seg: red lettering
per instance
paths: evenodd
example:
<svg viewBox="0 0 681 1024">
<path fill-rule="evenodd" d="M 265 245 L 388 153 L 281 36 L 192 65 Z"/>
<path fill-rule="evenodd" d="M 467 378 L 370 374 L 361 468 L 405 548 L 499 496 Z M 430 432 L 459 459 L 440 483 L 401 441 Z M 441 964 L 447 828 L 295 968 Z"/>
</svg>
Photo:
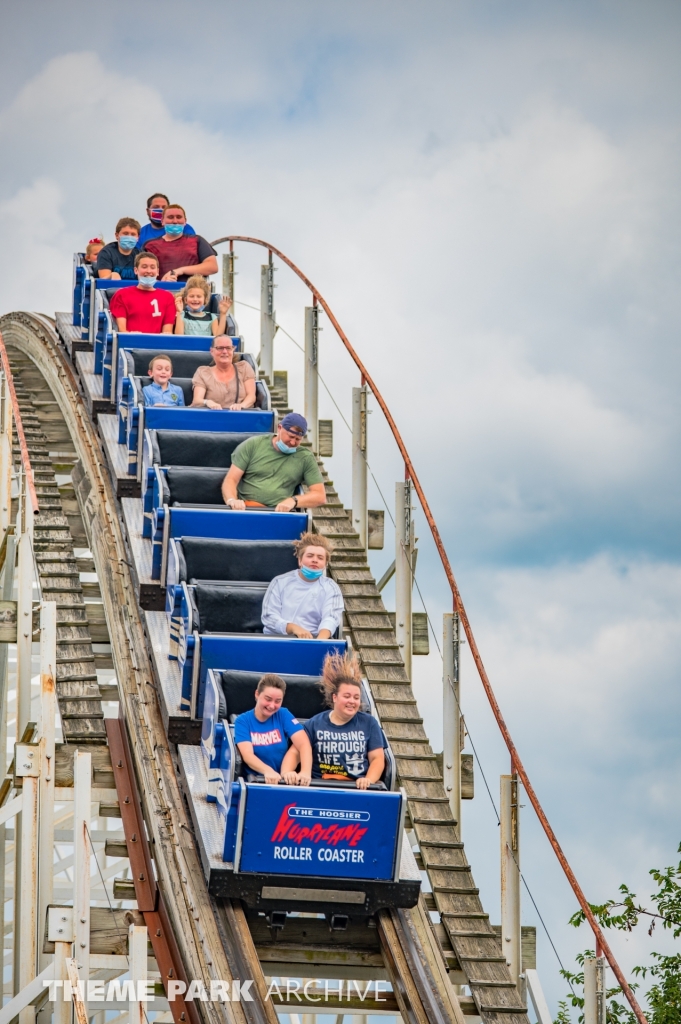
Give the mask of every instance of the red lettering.
<svg viewBox="0 0 681 1024">
<path fill-rule="evenodd" d="M 271 842 L 280 842 L 286 837 L 293 822 L 293 819 L 288 816 L 288 813 L 291 808 L 296 806 L 295 802 L 285 806 L 282 811 L 280 818 L 274 831 L 271 838 Z"/>
<path fill-rule="evenodd" d="M 271 838 L 271 842 L 280 842 L 285 838 L 299 845 L 305 840 L 317 844 L 322 843 L 334 846 L 346 841 L 351 848 L 357 846 L 369 829 L 355 824 L 349 824 L 340 828 L 335 822 L 326 827 L 317 822 L 311 827 L 296 822 L 294 818 L 289 817 L 289 810 L 298 805 L 291 803 L 284 807 Z"/>
</svg>

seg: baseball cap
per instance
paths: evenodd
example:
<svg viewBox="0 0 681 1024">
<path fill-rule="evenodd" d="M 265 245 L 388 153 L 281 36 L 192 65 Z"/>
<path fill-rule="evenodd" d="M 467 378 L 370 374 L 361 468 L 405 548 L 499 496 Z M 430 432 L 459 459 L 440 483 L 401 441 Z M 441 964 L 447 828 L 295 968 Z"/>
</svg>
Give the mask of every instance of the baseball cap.
<svg viewBox="0 0 681 1024">
<path fill-rule="evenodd" d="M 287 430 L 294 430 L 306 435 L 308 428 L 307 420 L 300 414 L 292 412 L 282 418 L 280 425 Z"/>
</svg>

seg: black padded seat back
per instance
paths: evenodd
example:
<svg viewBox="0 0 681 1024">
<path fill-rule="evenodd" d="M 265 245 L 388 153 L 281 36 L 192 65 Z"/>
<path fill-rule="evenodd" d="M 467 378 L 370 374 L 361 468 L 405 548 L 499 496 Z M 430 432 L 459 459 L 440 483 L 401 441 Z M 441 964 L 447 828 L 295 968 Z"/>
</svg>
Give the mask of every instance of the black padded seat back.
<svg viewBox="0 0 681 1024">
<path fill-rule="evenodd" d="M 298 563 L 293 551 L 292 541 L 286 540 L 262 540 L 264 541 L 184 537 L 178 542 L 185 562 L 186 581 L 193 578 L 232 581 L 256 581 L 268 583 L 276 576 L 297 568 Z"/>
<path fill-rule="evenodd" d="M 154 453 L 154 461 L 163 466 L 186 466 L 200 468 L 224 468 L 225 474 L 231 465 L 231 456 L 236 447 L 255 434 L 251 433 L 236 433 L 200 431 L 157 430 L 152 432 L 152 442 Z M 205 416 L 210 416 L 210 410 L 199 414 Z"/>
<path fill-rule="evenodd" d="M 173 505 L 177 503 L 182 504 L 204 504 L 225 506 L 221 490 L 222 483 L 226 474 L 225 469 L 215 468 L 195 468 L 188 466 L 170 466 L 165 473 L 164 504 Z"/>
<path fill-rule="evenodd" d="M 262 604 L 266 589 L 266 584 L 251 586 L 238 584 L 226 585 L 198 584 L 193 590 L 195 606 L 198 612 L 199 622 L 194 626 L 202 633 L 261 633 L 263 629 L 262 624 Z"/>
<path fill-rule="evenodd" d="M 154 355 L 168 355 L 172 363 L 174 376 L 191 379 L 198 368 L 211 363 L 213 359 L 209 351 L 188 351 L 183 350 L 173 351 L 164 350 L 162 346 L 162 336 L 159 336 L 159 349 L 129 349 L 134 363 L 134 376 L 147 376 L 149 364 Z"/>
<path fill-rule="evenodd" d="M 321 691 L 318 677 L 281 674 L 281 678 L 286 682 L 287 686 L 282 705 L 287 708 L 295 717 L 306 720 L 326 709 Z M 222 686 L 227 706 L 227 716 L 237 715 L 253 709 L 255 705 L 255 690 L 263 673 L 243 671 L 223 671 L 221 675 Z"/>
<path fill-rule="evenodd" d="M 185 406 L 190 405 L 193 400 L 192 378 L 187 378 L 173 376 L 170 380 L 170 382 L 182 388 L 184 398 Z M 141 397 L 141 390 L 152 382 L 148 374 L 134 378 L 138 393 Z"/>
</svg>

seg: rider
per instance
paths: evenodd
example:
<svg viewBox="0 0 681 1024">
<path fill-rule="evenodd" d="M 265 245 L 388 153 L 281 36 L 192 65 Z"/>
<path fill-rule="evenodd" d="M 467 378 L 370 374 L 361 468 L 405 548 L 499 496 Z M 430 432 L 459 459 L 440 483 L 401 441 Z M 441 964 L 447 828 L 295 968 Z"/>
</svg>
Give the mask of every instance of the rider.
<svg viewBox="0 0 681 1024">
<path fill-rule="evenodd" d="M 302 725 L 282 704 L 286 689 L 286 682 L 275 674 L 266 674 L 260 680 L 255 692 L 256 703 L 254 709 L 237 716 L 235 724 L 234 738 L 244 763 L 255 776 L 263 776 L 266 784 L 276 784 L 283 779 L 287 785 L 310 785 L 312 758 L 312 752 L 309 739 Z M 284 772 L 282 768 L 282 760 L 290 743 L 296 754 L 296 762 Z M 294 769 L 300 760 L 300 772 Z"/>
<path fill-rule="evenodd" d="M 359 665 L 355 656 L 350 654 L 340 655 L 327 655 L 322 672 L 322 687 L 330 710 L 317 714 L 306 723 L 304 728 L 311 742 L 313 755 L 312 778 L 334 781 L 355 781 L 357 789 L 364 790 L 381 779 L 385 765 L 384 740 L 381 728 L 373 716 L 360 710 L 362 701 L 362 687 Z M 297 751 L 291 747 L 282 761 L 281 772 L 285 775 L 297 766 Z"/>
</svg>

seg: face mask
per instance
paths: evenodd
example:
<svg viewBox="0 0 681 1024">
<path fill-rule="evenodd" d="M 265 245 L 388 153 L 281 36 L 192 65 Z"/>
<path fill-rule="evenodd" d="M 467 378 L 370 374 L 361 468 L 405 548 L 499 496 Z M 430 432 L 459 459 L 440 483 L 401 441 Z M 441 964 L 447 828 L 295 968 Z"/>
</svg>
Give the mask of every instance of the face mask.
<svg viewBox="0 0 681 1024">
<path fill-rule="evenodd" d="M 299 570 L 302 575 L 306 580 L 313 581 L 319 579 L 323 574 L 324 570 L 314 570 L 309 568 L 305 566 L 300 566 Z"/>
<path fill-rule="evenodd" d="M 184 229 L 184 224 L 171 224 L 173 223 L 164 225 L 165 233 L 173 237 L 179 237 L 183 233 Z"/>
<path fill-rule="evenodd" d="M 201 312 L 205 309 L 205 305 L 201 305 L 193 308 L 187 305 L 186 308 L 189 312 L 193 313 L 197 313 Z"/>
<path fill-rule="evenodd" d="M 141 277 L 138 279 L 141 286 L 148 288 L 153 288 L 158 279 L 155 275 L 154 277 Z"/>
<path fill-rule="evenodd" d="M 277 439 L 276 446 L 281 453 L 288 454 L 292 454 L 297 451 L 297 447 L 290 447 L 284 443 L 281 439 Z"/>
<path fill-rule="evenodd" d="M 149 216 L 151 221 L 156 224 L 161 225 L 163 217 L 164 208 L 151 208 Z"/>
<path fill-rule="evenodd" d="M 137 244 L 138 239 L 131 236 L 121 236 L 118 240 L 118 244 L 119 248 L 127 252 L 131 251 Z"/>
</svg>

